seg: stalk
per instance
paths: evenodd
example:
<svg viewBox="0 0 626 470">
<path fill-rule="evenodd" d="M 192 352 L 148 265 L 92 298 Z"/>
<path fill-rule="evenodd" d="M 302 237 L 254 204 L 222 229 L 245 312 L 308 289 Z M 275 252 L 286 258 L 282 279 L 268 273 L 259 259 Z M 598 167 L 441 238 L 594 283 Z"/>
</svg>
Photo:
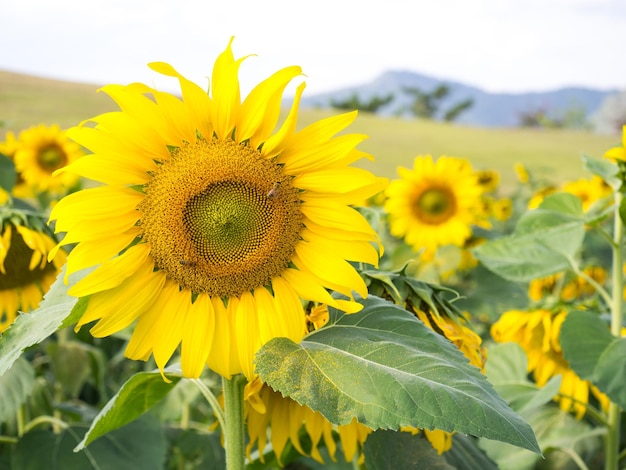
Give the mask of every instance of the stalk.
<svg viewBox="0 0 626 470">
<path fill-rule="evenodd" d="M 611 333 L 616 337 L 621 337 L 622 322 L 623 316 L 623 283 L 624 279 L 623 270 L 623 243 L 624 229 L 620 214 L 620 208 L 623 197 L 619 189 L 615 194 L 613 248 L 612 279 L 613 290 L 612 294 L 611 315 Z M 618 470 L 619 458 L 620 424 L 620 407 L 615 403 L 611 401 L 609 406 L 608 417 L 608 425 L 607 434 L 605 442 L 605 470 Z"/>
<path fill-rule="evenodd" d="M 223 382 L 225 413 L 226 427 L 224 430 L 225 438 L 226 464 L 227 470 L 243 470 L 245 467 L 244 422 L 243 403 L 244 405 L 243 394 L 246 381 L 244 376 L 238 374 L 229 379 L 223 378 Z"/>
</svg>

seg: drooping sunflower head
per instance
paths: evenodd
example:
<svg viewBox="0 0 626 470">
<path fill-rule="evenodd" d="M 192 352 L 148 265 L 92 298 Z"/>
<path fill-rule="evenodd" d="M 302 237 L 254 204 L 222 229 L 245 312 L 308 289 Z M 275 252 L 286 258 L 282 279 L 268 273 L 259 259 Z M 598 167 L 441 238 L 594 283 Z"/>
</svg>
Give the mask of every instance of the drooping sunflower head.
<svg viewBox="0 0 626 470">
<path fill-rule="evenodd" d="M 0 238 L 0 332 L 6 329 L 15 319 L 19 312 L 29 312 L 37 306 L 56 278 L 66 259 L 64 251 L 59 250 L 51 260 L 47 261 L 48 255 L 57 242 L 48 234 L 43 231 L 23 225 L 18 225 L 9 220 L 5 220 L 1 225 Z"/>
<path fill-rule="evenodd" d="M 465 159 L 444 156 L 435 161 L 429 156 L 419 156 L 415 158 L 413 170 L 400 167 L 398 171 L 401 178 L 391 182 L 386 191 L 387 199 L 385 206 L 390 218 L 390 228 L 392 235 L 402 238 L 417 250 L 423 249 L 426 254 L 433 253 L 440 246 L 449 244 L 461 246 L 471 234 L 471 225 L 476 221 L 481 205 L 481 196 L 483 191 L 471 166 Z"/>
<path fill-rule="evenodd" d="M 567 315 L 576 313 L 569 313 L 565 310 L 552 311 L 544 309 L 538 309 L 529 311 L 521 311 L 515 310 L 504 312 L 498 321 L 492 325 L 491 336 L 497 342 L 517 342 L 526 353 L 528 360 L 528 371 L 532 372 L 538 386 L 543 387 L 550 378 L 558 375 L 562 376 L 559 393 L 555 398 L 562 410 L 573 412 L 579 420 L 585 415 L 590 392 L 598 399 L 603 407 L 609 404 L 607 397 L 588 381 L 581 379 L 569 366 L 563 355 L 559 339 L 560 329 Z"/>
<path fill-rule="evenodd" d="M 281 462 L 281 455 L 289 442 L 300 454 L 309 456 L 320 463 L 325 463 L 319 448 L 325 446 L 332 460 L 336 460 L 335 456 L 337 449 L 334 433 L 338 433 L 345 462 L 357 460 L 363 464 L 364 458 L 362 451 L 363 444 L 373 430 L 353 419 L 348 425 L 334 426 L 320 414 L 271 389 L 257 378 L 246 385 L 244 392 L 246 421 L 249 438 L 247 448 L 248 458 L 256 446 L 263 462 L 263 453 L 269 441 L 278 461 Z"/>
<path fill-rule="evenodd" d="M 17 171 L 25 186 L 37 192 L 44 192 L 48 191 L 55 194 L 61 194 L 69 189 L 77 183 L 78 176 L 68 173 L 57 175 L 55 171 L 73 162 L 84 154 L 81 147 L 67 137 L 65 132 L 60 129 L 58 125 L 47 126 L 42 124 L 21 131 L 18 138 L 17 147 L 13 156 Z"/>
<path fill-rule="evenodd" d="M 241 371 L 253 378 L 252 358 L 260 346 L 273 337 L 282 336 L 298 341 L 306 333 L 306 317 L 301 300 L 312 300 L 354 313 L 361 306 L 352 300 L 335 300 L 328 291 L 335 290 L 351 298 L 355 291 L 365 297 L 366 285 L 350 262 L 378 263 L 378 236 L 352 205 L 382 190 L 386 181 L 350 164 L 366 155 L 355 148 L 366 136 L 354 134 L 339 135 L 356 117 L 355 112 L 331 117 L 297 131 L 298 104 L 305 85 L 298 86 L 290 112 L 277 129 L 284 88 L 302 72 L 297 66 L 282 69 L 256 86 L 242 102 L 240 95 L 238 71 L 243 59 L 234 60 L 230 44 L 215 62 L 209 94 L 165 63 L 151 63 L 151 69 L 180 80 L 182 99 L 140 84 L 104 87 L 122 110 L 92 118 L 95 127 L 83 126 L 69 130 L 70 137 L 94 152 L 63 169 L 105 184 L 100 187 L 84 190 L 62 199 L 52 211 L 56 231 L 67 233 L 60 244 L 79 243 L 68 257 L 68 273 L 101 263 L 95 271 L 70 289 L 70 294 L 81 297 L 91 295 L 88 308 L 76 327 L 98 320 L 91 333 L 103 337 L 137 322 L 126 353 L 130 358 L 147 359 L 152 353 L 162 369 L 180 344 L 183 374 L 198 377 L 205 363 L 225 377 Z"/>
</svg>

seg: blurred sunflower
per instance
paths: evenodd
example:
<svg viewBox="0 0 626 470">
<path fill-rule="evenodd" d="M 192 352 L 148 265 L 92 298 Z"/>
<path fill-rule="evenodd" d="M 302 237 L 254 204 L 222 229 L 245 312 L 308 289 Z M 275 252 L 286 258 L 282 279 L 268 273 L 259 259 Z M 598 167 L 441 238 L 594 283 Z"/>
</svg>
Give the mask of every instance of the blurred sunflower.
<svg viewBox="0 0 626 470">
<path fill-rule="evenodd" d="M 583 209 L 586 212 L 597 202 L 612 195 L 612 191 L 610 187 L 601 177 L 595 175 L 588 179 L 578 179 L 578 180 L 566 183 L 562 186 L 562 190 L 575 195 L 581 200 Z"/>
<path fill-rule="evenodd" d="M 438 247 L 450 244 L 461 247 L 472 234 L 471 225 L 476 222 L 481 206 L 481 196 L 483 191 L 471 166 L 467 160 L 453 157 L 442 156 L 435 163 L 431 156 L 419 156 L 415 158 L 413 170 L 398 168 L 400 179 L 391 182 L 386 191 L 387 199 L 384 206 L 389 215 L 391 234 L 403 239 L 416 250 L 423 249 L 425 257 L 432 257 Z"/>
<path fill-rule="evenodd" d="M 5 219 L 0 236 L 0 332 L 6 329 L 15 319 L 19 311 L 28 312 L 37 307 L 44 295 L 49 290 L 66 260 L 65 251 L 57 250 L 49 263 L 47 259 L 56 242 L 51 236 L 42 231 L 22 225 L 17 225 Z"/>
<path fill-rule="evenodd" d="M 198 378 L 205 364 L 226 378 L 241 372 L 253 379 L 253 356 L 263 344 L 276 336 L 299 341 L 307 330 L 301 299 L 319 301 L 352 313 L 362 308 L 352 297 L 354 291 L 367 296 L 366 284 L 348 261 L 378 265 L 377 234 L 351 205 L 381 191 L 386 181 L 349 165 L 367 155 L 355 148 L 366 136 L 340 133 L 357 117 L 355 112 L 324 119 L 296 132 L 298 106 L 305 84 L 299 86 L 289 114 L 276 133 L 284 89 L 302 70 L 296 66 L 284 68 L 259 84 L 241 102 L 238 71 L 243 59 L 235 60 L 231 49 L 232 40 L 218 57 L 213 70 L 211 96 L 165 63 L 150 63 L 152 70 L 180 80 L 182 99 L 141 84 L 107 86 L 102 89 L 118 103 L 122 110 L 92 118 L 96 128 L 83 126 L 69 130 L 68 136 L 94 152 L 63 169 L 105 184 L 66 196 L 54 207 L 50 220 L 56 220 L 56 232 L 67 232 L 59 245 L 78 243 L 68 257 L 68 273 L 103 263 L 68 291 L 76 297 L 90 296 L 88 307 L 75 328 L 99 320 L 90 330 L 95 337 L 109 336 L 138 320 L 125 353 L 130 359 L 147 360 L 152 353 L 161 371 L 180 343 L 183 375 Z M 333 300 L 327 288 L 345 294 L 350 300 Z"/>
<path fill-rule="evenodd" d="M 528 372 L 532 373 L 538 386 L 543 387 L 550 378 L 558 375 L 562 376 L 559 394 L 556 398 L 562 411 L 570 411 L 574 413 L 577 419 L 581 419 L 586 411 L 590 392 L 596 397 L 603 408 L 608 407 L 608 398 L 588 381 L 581 379 L 569 366 L 563 355 L 559 340 L 560 327 L 568 314 L 566 310 L 552 311 L 541 309 L 526 312 L 514 310 L 505 312 L 496 323 L 492 324 L 491 335 L 496 342 L 517 342 L 527 354 L 528 360 Z"/>
<path fill-rule="evenodd" d="M 36 192 L 50 192 L 56 194 L 60 194 L 74 186 L 78 181 L 78 176 L 68 173 L 54 174 L 55 171 L 75 161 L 83 155 L 81 147 L 67 137 L 65 132 L 60 129 L 58 125 L 47 126 L 42 124 L 21 131 L 18 138 L 17 147 L 13 156 L 17 171 L 26 186 Z"/>
<path fill-rule="evenodd" d="M 533 209 L 539 207 L 544 198 L 550 194 L 560 191 L 566 192 L 577 196 L 582 202 L 583 211 L 587 212 L 595 203 L 602 199 L 606 198 L 612 194 L 611 188 L 601 177 L 593 175 L 590 179 L 581 178 L 575 181 L 565 183 L 559 187 L 547 187 L 535 193 L 529 202 L 528 208 Z"/>
<path fill-rule="evenodd" d="M 477 181 L 479 185 L 483 188 L 483 192 L 487 193 L 492 192 L 496 190 L 500 182 L 500 175 L 498 171 L 492 170 L 476 170 Z"/>
<path fill-rule="evenodd" d="M 19 145 L 18 141 L 13 132 L 8 131 L 5 136 L 5 140 L 0 142 L 0 153 L 13 161 Z M 24 198 L 32 197 L 32 193 L 26 185 L 18 171 L 16 180 L 11 192 L 15 197 Z M 5 203 L 8 199 L 9 195 L 6 191 L 0 190 L 3 197 L 0 197 L 0 205 Z"/>
<path fill-rule="evenodd" d="M 522 163 L 518 162 L 517 161 L 514 165 L 514 170 L 516 174 L 517 178 L 520 183 L 525 184 L 529 183 L 530 179 L 530 177 L 529 173 L 527 169 Z"/>
<path fill-rule="evenodd" d="M 596 293 L 595 287 L 584 276 L 572 276 L 566 277 L 562 272 L 530 281 L 528 292 L 529 298 L 534 301 L 539 301 L 551 295 L 557 295 L 560 300 L 567 302 L 578 300 L 591 296 Z M 606 269 L 601 266 L 588 266 L 583 269 L 583 273 L 591 279 L 601 285 L 606 282 L 608 275 Z"/>
</svg>

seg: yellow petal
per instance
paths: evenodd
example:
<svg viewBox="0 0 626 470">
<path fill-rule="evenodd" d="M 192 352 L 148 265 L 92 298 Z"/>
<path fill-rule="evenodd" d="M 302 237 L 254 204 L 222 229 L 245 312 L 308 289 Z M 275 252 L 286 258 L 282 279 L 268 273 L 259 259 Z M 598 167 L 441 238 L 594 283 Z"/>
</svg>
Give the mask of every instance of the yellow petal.
<svg viewBox="0 0 626 470">
<path fill-rule="evenodd" d="M 198 378 L 202 372 L 205 366 L 212 346 L 215 329 L 215 317 L 212 304 L 208 295 L 202 294 L 197 297 L 195 301 L 188 310 L 184 323 L 182 334 L 181 361 L 182 370 L 184 377 Z"/>
<path fill-rule="evenodd" d="M 273 157 L 282 152 L 289 141 L 293 136 L 295 132 L 297 123 L 299 105 L 301 98 L 301 96 L 305 88 L 305 83 L 303 83 L 297 87 L 293 102 L 288 115 L 278 131 L 266 140 L 262 148 L 262 154 L 268 158 Z"/>
<path fill-rule="evenodd" d="M 314 245 L 306 242 L 301 242 L 296 245 L 297 259 L 295 256 L 294 260 L 301 261 L 302 265 L 296 264 L 301 270 L 303 268 L 313 273 L 318 277 L 328 281 L 336 286 L 341 286 L 341 289 L 334 289 L 346 295 L 351 296 L 353 290 L 363 297 L 367 297 L 367 288 L 363 280 L 357 272 L 348 262 L 332 253 L 317 252 Z"/>
<path fill-rule="evenodd" d="M 220 297 L 211 299 L 215 316 L 215 332 L 213 345 L 207 359 L 207 363 L 210 368 L 225 378 L 230 378 L 234 375 L 240 373 L 242 370 L 237 352 L 236 336 L 235 331 L 235 319 L 237 300 L 236 298 L 230 298 L 228 302 L 228 307 L 225 307 Z"/>
<path fill-rule="evenodd" d="M 239 298 L 235 312 L 234 331 L 234 335 L 236 338 L 236 347 L 238 354 L 239 362 L 243 373 L 249 381 L 254 380 L 254 370 L 253 359 L 261 344 L 258 328 L 259 329 L 256 302 L 250 292 L 244 292 Z"/>
<path fill-rule="evenodd" d="M 306 229 L 301 232 L 302 238 L 308 242 L 316 245 L 318 250 L 333 253 L 340 253 L 344 259 L 355 262 L 364 262 L 377 267 L 379 259 L 378 253 L 372 244 L 366 242 L 334 240 Z"/>
<path fill-rule="evenodd" d="M 242 104 L 239 119 L 236 125 L 237 131 L 237 137 L 239 141 L 249 140 L 255 149 L 267 139 L 275 127 L 280 114 L 283 94 L 285 88 L 291 80 L 302 72 L 301 67 L 293 66 L 282 69 L 257 85 L 246 98 Z"/>
<path fill-rule="evenodd" d="M 210 138 L 213 133 L 213 128 L 210 121 L 212 104 L 207 92 L 203 90 L 197 85 L 180 74 L 169 64 L 161 62 L 154 62 L 149 64 L 150 68 L 164 75 L 178 78 L 180 85 L 184 102 L 189 107 L 192 117 L 191 121 L 195 123 L 200 134 L 206 138 Z"/>
<path fill-rule="evenodd" d="M 153 272 L 153 263 L 145 263 L 135 275 L 129 278 L 121 285 L 108 291 L 98 293 L 91 296 L 85 313 L 77 324 L 77 328 L 96 319 L 100 318 L 99 322 L 89 331 L 95 337 L 106 337 L 127 327 L 152 304 L 157 297 L 165 280 L 165 276 L 158 272 Z"/>
<path fill-rule="evenodd" d="M 68 294 L 77 297 L 81 297 L 108 290 L 116 287 L 123 283 L 129 277 L 135 275 L 146 262 L 150 252 L 150 245 L 145 243 L 141 243 L 131 247 L 121 255 L 111 260 L 104 263 L 91 273 L 78 282 L 68 290 Z"/>
<path fill-rule="evenodd" d="M 226 50 L 219 55 L 214 66 L 212 76 L 212 97 L 211 120 L 215 126 L 214 131 L 219 139 L 225 139 L 229 138 L 236 124 L 241 104 L 240 97 L 240 89 L 238 73 L 239 67 L 244 58 L 235 61 L 233 55 L 231 47 L 233 39 L 232 37 L 226 49 Z"/>
</svg>

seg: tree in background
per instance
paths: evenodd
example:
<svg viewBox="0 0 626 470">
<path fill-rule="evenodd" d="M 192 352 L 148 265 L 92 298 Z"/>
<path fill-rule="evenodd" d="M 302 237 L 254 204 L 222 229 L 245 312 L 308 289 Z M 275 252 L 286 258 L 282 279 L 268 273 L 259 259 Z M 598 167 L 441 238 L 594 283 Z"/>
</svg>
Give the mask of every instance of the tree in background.
<svg viewBox="0 0 626 470">
<path fill-rule="evenodd" d="M 426 92 L 419 88 L 415 87 L 403 87 L 404 92 L 412 96 L 413 102 L 408 111 L 416 117 L 428 119 L 435 119 L 440 112 L 442 101 L 449 96 L 451 90 L 449 86 L 445 84 L 440 84 L 431 91 Z M 470 98 L 455 104 L 443 113 L 443 120 L 450 122 L 455 120 L 463 112 L 470 108 L 475 102 Z"/>
<path fill-rule="evenodd" d="M 390 93 L 384 97 L 376 96 L 367 101 L 361 101 L 356 93 L 353 93 L 350 97 L 344 100 L 339 100 L 331 99 L 330 104 L 333 108 L 344 110 L 353 110 L 357 109 L 366 112 L 375 113 L 382 107 L 390 103 L 394 99 L 394 95 Z"/>
<path fill-rule="evenodd" d="M 552 112 L 545 106 L 538 107 L 529 109 L 518 113 L 518 127 L 537 128 L 566 129 L 589 129 L 590 125 L 587 119 L 587 109 L 583 106 L 572 104 L 566 110 Z"/>
<path fill-rule="evenodd" d="M 591 120 L 595 131 L 601 133 L 606 133 L 613 134 L 622 132 L 622 128 L 626 123 L 626 89 L 617 93 L 607 96 L 598 110 L 592 117 Z"/>
</svg>

